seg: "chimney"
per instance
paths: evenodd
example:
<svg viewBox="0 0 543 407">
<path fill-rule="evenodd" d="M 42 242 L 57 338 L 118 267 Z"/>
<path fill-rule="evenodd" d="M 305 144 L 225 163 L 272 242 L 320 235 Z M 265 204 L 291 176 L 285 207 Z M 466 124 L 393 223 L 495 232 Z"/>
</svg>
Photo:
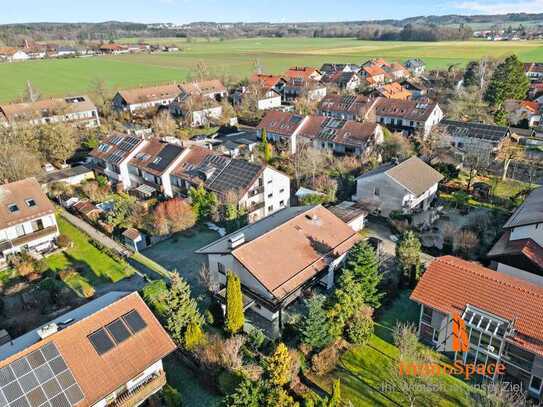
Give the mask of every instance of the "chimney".
<svg viewBox="0 0 543 407">
<path fill-rule="evenodd" d="M 233 249 L 240 246 L 241 245 L 245 242 L 245 238 L 244 233 L 239 233 L 233 236 L 228 239 L 229 247 L 231 249 Z"/>
<path fill-rule="evenodd" d="M 37 331 L 38 334 L 42 340 L 52 335 L 57 332 L 58 332 L 58 325 L 55 323 L 49 323 L 39 328 Z"/>
</svg>

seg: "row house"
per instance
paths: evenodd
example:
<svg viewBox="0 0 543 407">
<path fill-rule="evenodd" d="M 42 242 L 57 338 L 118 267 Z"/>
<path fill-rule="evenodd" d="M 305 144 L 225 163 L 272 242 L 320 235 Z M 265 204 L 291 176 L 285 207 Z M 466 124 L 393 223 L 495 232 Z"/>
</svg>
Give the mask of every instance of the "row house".
<svg viewBox="0 0 543 407">
<path fill-rule="evenodd" d="M 331 212 L 321 206 L 304 206 L 284 209 L 258 222 L 249 225 L 198 250 L 197 253 L 206 255 L 212 278 L 221 287 L 216 296 L 225 304 L 226 273 L 230 271 L 240 277 L 245 312 L 254 312 L 268 322 L 267 327 L 273 336 L 279 336 L 285 322 L 284 313 L 286 308 L 300 298 L 305 290 L 317 285 L 323 285 L 327 290 L 333 287 L 335 273 L 346 257 L 348 252 L 360 239 L 357 232 Z"/>
<path fill-rule="evenodd" d="M 543 286 L 543 210 L 543 188 L 540 187 L 532 191 L 525 200 L 514 212 L 503 226 L 503 234 L 486 256 L 492 261 L 492 267 L 498 271 Z"/>
<path fill-rule="evenodd" d="M 49 250 L 59 235 L 55 214 L 55 209 L 53 205 L 42 191 L 40 184 L 33 177 L 23 180 L 5 184 L 0 186 L 0 260 L 3 264 L 8 255 L 26 250 L 41 252 Z"/>
<path fill-rule="evenodd" d="M 412 95 L 411 92 L 406 89 L 400 84 L 397 82 L 393 82 L 391 83 L 385 84 L 377 87 L 372 93 L 375 97 L 381 97 L 389 99 L 393 99 L 406 100 L 410 99 Z"/>
<path fill-rule="evenodd" d="M 191 146 L 171 173 L 171 183 L 174 195 L 187 196 L 190 188 L 202 186 L 208 191 L 216 193 L 219 198 L 225 201 L 230 201 L 234 199 L 238 206 L 247 210 L 248 220 L 251 224 L 290 205 L 290 180 L 287 175 L 269 166 L 249 162 L 245 160 L 221 156 L 203 147 Z"/>
<path fill-rule="evenodd" d="M 443 112 L 440 107 L 436 102 L 429 101 L 418 101 L 380 98 L 376 104 L 375 111 L 376 121 L 381 124 L 395 131 L 404 131 L 410 134 L 417 132 L 421 134 L 425 137 L 429 134 L 433 127 L 437 125 L 443 118 Z"/>
<path fill-rule="evenodd" d="M 500 381 L 518 384 L 530 397 L 541 400 L 543 386 L 543 288 L 520 279 L 484 267 L 476 263 L 450 256 L 444 256 L 436 259 L 428 265 L 410 298 L 420 305 L 420 316 L 418 326 L 418 334 L 421 341 L 438 351 L 445 353 L 452 360 L 466 364 L 499 364 L 504 366 L 505 372 L 501 373 L 495 369 L 486 369 L 483 379 L 493 382 Z M 466 338 L 453 334 L 453 326 L 455 319 L 457 327 L 459 318 L 464 322 L 460 325 L 465 327 Z M 453 345 L 456 340 L 467 346 L 467 351 L 463 352 Z"/>
<path fill-rule="evenodd" d="M 377 99 L 362 95 L 348 96 L 334 94 L 332 95 L 327 95 L 320 103 L 318 107 L 317 113 L 323 116 L 332 117 L 343 120 L 351 120 L 363 122 L 367 121 L 376 122 L 373 116 L 374 108 Z"/>
<path fill-rule="evenodd" d="M 284 149 L 292 154 L 296 153 L 297 143 L 297 135 L 303 125 L 308 120 L 306 116 L 277 111 L 271 111 L 266 113 L 257 127 L 258 131 L 266 130 L 267 140 L 277 145 L 280 149 Z"/>
<path fill-rule="evenodd" d="M 180 84 L 179 86 L 181 90 L 181 95 L 200 96 L 220 101 L 226 98 L 228 94 L 227 90 L 221 81 L 215 79 L 211 80 L 206 80 Z"/>
<path fill-rule="evenodd" d="M 141 405 L 151 396 L 161 391 L 167 382 L 163 359 L 178 348 L 136 291 L 132 293 L 114 291 L 106 294 L 60 316 L 46 324 L 0 346 L 0 400 L 5 407 L 26 406 L 103 407 L 110 406 L 125 407 Z"/>
<path fill-rule="evenodd" d="M 97 108 L 88 95 L 62 98 L 46 99 L 33 102 L 5 104 L 0 104 L 0 115 L 3 119 L 4 125 L 10 126 L 25 125 L 39 125 L 59 123 L 70 123 L 81 127 L 94 128 L 100 126 L 100 121 Z"/>
<path fill-rule="evenodd" d="M 375 123 L 362 123 L 348 120 L 344 120 L 323 116 L 309 116 L 297 134 L 298 143 L 309 143 L 313 148 L 330 151 L 336 154 L 351 154 L 360 157 L 368 156 L 374 149 L 378 145 L 383 143 L 384 139 L 383 132 L 381 126 Z"/>
<path fill-rule="evenodd" d="M 351 91 L 352 92 L 358 89 L 362 85 L 362 80 L 360 76 L 355 72 L 348 71 L 346 72 L 342 71 L 338 71 L 327 74 L 323 76 L 322 82 L 326 84 L 332 84 L 336 86 L 341 90 Z"/>
<path fill-rule="evenodd" d="M 366 205 L 368 209 L 387 218 L 394 212 L 408 214 L 427 211 L 437 194 L 439 182 L 444 178 L 441 174 L 417 157 L 414 156 L 400 163 L 394 162 L 384 164 L 358 177 L 356 181 L 356 194 L 352 197 L 353 201 L 360 202 Z"/>
</svg>

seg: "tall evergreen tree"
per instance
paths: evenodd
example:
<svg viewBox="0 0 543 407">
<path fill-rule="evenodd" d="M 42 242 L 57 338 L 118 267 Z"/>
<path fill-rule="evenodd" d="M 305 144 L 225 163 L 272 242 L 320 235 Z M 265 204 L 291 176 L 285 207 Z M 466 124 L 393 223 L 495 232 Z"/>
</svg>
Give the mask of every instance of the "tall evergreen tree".
<svg viewBox="0 0 543 407">
<path fill-rule="evenodd" d="M 378 287 L 382 279 L 382 274 L 379 268 L 379 264 L 377 256 L 374 249 L 366 241 L 362 241 L 353 246 L 349 252 L 344 270 L 352 272 L 355 280 L 361 284 L 364 302 L 374 308 L 378 308 L 381 304 L 380 300 L 384 294 L 379 291 Z"/>
<path fill-rule="evenodd" d="M 515 99 L 517 100 L 525 98 L 530 85 L 529 81 L 524 72 L 524 67 L 523 63 L 519 61 L 517 55 L 513 55 L 508 57 L 501 63 L 497 67 L 494 72 L 485 94 L 485 99 L 494 109 L 496 113 L 496 120 L 503 121 L 503 105 L 506 99 Z"/>
<path fill-rule="evenodd" d="M 226 312 L 225 325 L 226 331 L 231 334 L 235 334 L 243 328 L 244 322 L 243 300 L 242 295 L 240 281 L 239 277 L 234 273 L 229 271 L 227 274 L 226 291 Z"/>
<path fill-rule="evenodd" d="M 325 298 L 322 296 L 314 296 L 306 302 L 308 310 L 307 315 L 303 321 L 300 333 L 302 342 L 314 348 L 321 348 L 328 344 L 330 341 L 328 322 L 327 316 L 323 306 Z"/>
<path fill-rule="evenodd" d="M 281 342 L 271 356 L 267 358 L 265 370 L 268 381 L 274 386 L 283 386 L 291 381 L 291 367 L 292 361 L 288 349 L 285 344 Z"/>
<path fill-rule="evenodd" d="M 190 288 L 186 281 L 180 277 L 178 273 L 172 273 L 171 286 L 166 297 L 166 328 L 169 332 L 172 338 L 181 346 L 185 346 L 185 333 L 190 323 L 200 327 L 203 323 L 203 319 L 198 310 L 197 303 L 191 296 Z"/>
<path fill-rule="evenodd" d="M 361 284 L 357 282 L 352 271 L 346 270 L 340 276 L 337 287 L 332 298 L 332 304 L 327 313 L 329 321 L 329 330 L 331 338 L 339 338 L 343 333 L 346 324 L 360 308 L 364 303 L 363 289 Z"/>
<path fill-rule="evenodd" d="M 263 389 L 261 384 L 253 382 L 247 379 L 246 379 L 241 382 L 233 393 L 229 395 L 225 398 L 223 403 L 224 407 L 260 407 L 262 403 L 263 395 Z"/>
</svg>

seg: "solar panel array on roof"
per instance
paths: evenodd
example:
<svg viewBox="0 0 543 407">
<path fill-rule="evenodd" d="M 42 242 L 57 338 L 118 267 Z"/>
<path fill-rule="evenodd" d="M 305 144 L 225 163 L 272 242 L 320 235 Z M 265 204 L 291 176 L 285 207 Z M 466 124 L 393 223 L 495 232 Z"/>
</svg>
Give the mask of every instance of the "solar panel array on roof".
<svg viewBox="0 0 543 407">
<path fill-rule="evenodd" d="M 135 137 L 125 137 L 120 143 L 118 147 L 122 150 L 128 152 L 132 151 L 139 143 L 140 141 L 141 140 Z"/>
<path fill-rule="evenodd" d="M 110 144 L 118 145 L 122 140 L 124 138 L 121 136 L 113 136 L 109 141 Z"/>
<path fill-rule="evenodd" d="M 73 407 L 85 398 L 80 387 L 53 341 L 49 343 L 0 369 L 0 407 Z"/>
<path fill-rule="evenodd" d="M 149 168 L 159 171 L 164 171 L 181 153 L 183 149 L 179 146 L 168 144 L 162 149 L 155 159 L 155 160 L 159 158 L 159 160 L 155 162 L 155 161 L 148 165 Z"/>
<path fill-rule="evenodd" d="M 120 163 L 124 158 L 125 157 L 125 153 L 122 151 L 115 151 L 111 156 L 107 158 L 107 161 L 116 164 Z"/>
<path fill-rule="evenodd" d="M 328 118 L 322 123 L 322 127 L 328 128 L 337 129 L 343 128 L 346 122 L 345 120 L 341 120 L 333 118 Z"/>
<path fill-rule="evenodd" d="M 217 173 L 212 179 L 206 182 L 206 186 L 211 189 L 220 193 L 224 193 L 228 191 L 233 191 L 246 189 L 260 172 L 262 167 L 258 165 L 250 163 L 244 160 L 231 160 L 227 166 L 222 171 Z"/>
<path fill-rule="evenodd" d="M 104 327 L 94 332 L 87 337 L 98 354 L 103 355 L 132 336 L 136 334 L 147 326 L 143 319 L 136 310 L 133 310 L 119 318 L 116 319 Z"/>
<path fill-rule="evenodd" d="M 318 137 L 322 139 L 331 140 L 335 137 L 336 133 L 336 130 L 331 128 L 324 128 L 320 130 Z"/>
<path fill-rule="evenodd" d="M 507 136 L 508 128 L 503 126 L 489 125 L 481 123 L 470 123 L 447 120 L 443 120 L 442 125 L 446 127 L 448 132 L 453 136 L 462 137 L 468 137 L 497 142 L 501 141 L 505 137 Z"/>
</svg>

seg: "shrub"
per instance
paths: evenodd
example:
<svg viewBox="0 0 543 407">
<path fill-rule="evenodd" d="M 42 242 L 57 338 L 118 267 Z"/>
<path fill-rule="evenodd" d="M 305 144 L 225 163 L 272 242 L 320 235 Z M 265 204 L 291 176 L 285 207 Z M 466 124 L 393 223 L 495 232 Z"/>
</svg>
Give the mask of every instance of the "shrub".
<svg viewBox="0 0 543 407">
<path fill-rule="evenodd" d="M 205 336 L 200 326 L 202 325 L 192 322 L 188 324 L 188 325 L 186 330 L 184 334 L 184 345 L 187 350 L 193 350 L 205 341 Z"/>
<path fill-rule="evenodd" d="M 182 406 L 182 397 L 180 392 L 169 384 L 166 384 L 163 389 L 162 391 L 162 395 L 164 400 L 165 405 L 168 407 L 178 407 Z"/>
<path fill-rule="evenodd" d="M 234 392 L 239 384 L 242 382 L 242 378 L 240 375 L 231 372 L 227 370 L 223 370 L 219 375 L 217 379 L 218 388 L 220 392 L 224 395 L 230 394 Z"/>
<path fill-rule="evenodd" d="M 348 344 L 343 340 L 340 339 L 333 342 L 311 358 L 311 370 L 316 374 L 320 376 L 324 375 L 332 371 L 335 367 L 342 353 L 348 348 Z"/>
<path fill-rule="evenodd" d="M 256 351 L 260 350 L 266 339 L 266 338 L 263 332 L 259 329 L 255 327 L 253 327 L 248 331 L 247 336 L 247 338 L 249 342 L 249 345 Z"/>
<path fill-rule="evenodd" d="M 365 344 L 369 339 L 373 333 L 374 329 L 374 321 L 372 320 L 372 316 L 373 310 L 369 307 L 365 306 L 357 312 L 351 321 L 349 321 L 347 329 L 347 336 L 349 341 L 354 344 L 361 345 Z"/>
<path fill-rule="evenodd" d="M 56 242 L 59 247 L 62 248 L 66 248 L 71 246 L 72 242 L 72 240 L 66 235 L 63 234 L 59 235 Z"/>
<path fill-rule="evenodd" d="M 89 298 L 93 297 L 95 293 L 95 289 L 91 286 L 90 285 L 86 285 L 81 287 L 81 293 L 84 298 Z"/>
</svg>

